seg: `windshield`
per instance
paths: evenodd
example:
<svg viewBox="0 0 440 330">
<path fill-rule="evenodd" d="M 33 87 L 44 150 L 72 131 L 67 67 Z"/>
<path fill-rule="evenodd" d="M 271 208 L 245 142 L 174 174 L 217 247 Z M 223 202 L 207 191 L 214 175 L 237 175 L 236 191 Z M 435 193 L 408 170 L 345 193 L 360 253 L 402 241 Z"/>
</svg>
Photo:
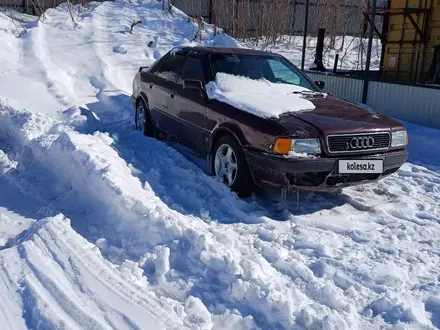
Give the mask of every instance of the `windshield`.
<svg viewBox="0 0 440 330">
<path fill-rule="evenodd" d="M 254 80 L 265 79 L 273 83 L 279 83 L 297 85 L 317 92 L 317 89 L 310 80 L 284 58 L 276 56 L 272 56 L 233 54 L 211 54 L 211 61 L 215 75 L 220 72 L 238 76 L 244 76 Z"/>
</svg>

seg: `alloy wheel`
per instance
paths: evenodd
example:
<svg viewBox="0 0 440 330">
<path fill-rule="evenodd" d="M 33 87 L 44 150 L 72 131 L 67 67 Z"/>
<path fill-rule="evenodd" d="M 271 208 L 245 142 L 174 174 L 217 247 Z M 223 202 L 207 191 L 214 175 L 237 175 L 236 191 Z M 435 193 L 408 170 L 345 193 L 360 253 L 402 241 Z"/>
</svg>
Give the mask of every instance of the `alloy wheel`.
<svg viewBox="0 0 440 330">
<path fill-rule="evenodd" d="M 230 188 L 234 183 L 237 177 L 238 168 L 237 159 L 234 151 L 230 145 L 226 144 L 221 144 L 217 150 L 215 157 L 215 161 L 214 165 L 216 177 L 223 181 Z"/>
</svg>

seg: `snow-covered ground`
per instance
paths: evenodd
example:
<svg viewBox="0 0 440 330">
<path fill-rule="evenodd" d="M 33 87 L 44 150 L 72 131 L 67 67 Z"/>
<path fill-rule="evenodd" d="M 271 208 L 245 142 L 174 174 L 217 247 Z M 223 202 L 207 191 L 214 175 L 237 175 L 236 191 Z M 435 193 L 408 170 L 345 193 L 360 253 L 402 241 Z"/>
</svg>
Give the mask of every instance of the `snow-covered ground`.
<svg viewBox="0 0 440 330">
<path fill-rule="evenodd" d="M 280 202 L 268 191 L 242 201 L 203 171 L 203 163 L 186 151 L 146 137 L 134 131 L 130 98 L 132 78 L 140 65 L 148 65 L 174 46 L 190 43 L 196 27 L 181 13 L 165 14 L 156 0 L 138 2 L 118 0 L 114 2 L 93 3 L 72 23 L 65 6 L 49 10 L 42 21 L 24 18 L 28 31 L 20 38 L 14 37 L 15 27 L 5 16 L 0 16 L 0 97 L 4 103 L 0 116 L 0 329 L 291 329 L 365 329 L 374 328 L 431 329 L 440 327 L 440 157 L 438 143 L 440 131 L 407 124 L 410 140 L 410 158 L 400 171 L 378 183 L 345 189 L 339 194 L 295 194 L 286 202 Z M 211 27 L 206 25 L 202 45 L 239 45 L 226 35 L 213 36 Z M 128 31 L 131 21 L 139 19 L 145 23 L 136 26 L 132 35 Z"/>
</svg>

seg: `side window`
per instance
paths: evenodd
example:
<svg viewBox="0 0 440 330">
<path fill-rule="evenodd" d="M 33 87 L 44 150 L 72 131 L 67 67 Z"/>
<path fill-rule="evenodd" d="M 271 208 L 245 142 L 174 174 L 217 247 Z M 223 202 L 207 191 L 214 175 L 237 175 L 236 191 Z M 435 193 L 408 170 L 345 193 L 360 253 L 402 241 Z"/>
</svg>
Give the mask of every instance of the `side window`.
<svg viewBox="0 0 440 330">
<path fill-rule="evenodd" d="M 170 54 L 164 61 L 160 67 L 155 73 L 158 76 L 168 81 L 175 82 L 177 81 L 177 79 L 181 72 L 185 61 L 185 56 L 181 54 Z"/>
<path fill-rule="evenodd" d="M 183 81 L 186 80 L 197 80 L 201 81 L 204 86 L 206 82 L 203 64 L 202 60 L 198 58 L 190 56 L 188 56 L 184 67 L 181 75 L 177 83 L 183 85 Z"/>
<path fill-rule="evenodd" d="M 274 76 L 275 80 L 275 82 L 280 83 L 284 83 L 297 85 L 301 85 L 301 77 L 291 70 L 291 69 L 281 62 L 273 59 L 269 59 L 268 61 L 269 65 L 270 66 Z"/>
<path fill-rule="evenodd" d="M 161 63 L 162 61 L 160 60 L 155 61 L 151 66 L 150 69 L 150 74 L 152 74 L 156 75 L 158 71 L 159 70 L 162 63 Z M 168 58 L 164 58 L 165 61 Z"/>
</svg>

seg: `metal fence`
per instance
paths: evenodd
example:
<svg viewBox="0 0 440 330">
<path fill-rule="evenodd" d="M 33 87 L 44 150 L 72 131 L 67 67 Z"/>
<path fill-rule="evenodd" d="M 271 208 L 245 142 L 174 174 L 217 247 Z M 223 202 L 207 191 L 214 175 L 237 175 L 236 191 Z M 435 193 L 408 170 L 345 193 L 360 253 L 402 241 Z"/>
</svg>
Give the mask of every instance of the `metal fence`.
<svg viewBox="0 0 440 330">
<path fill-rule="evenodd" d="M 58 6 L 64 0 L 41 0 L 37 1 L 29 0 L 0 0 L 0 11 L 9 10 L 9 9 L 33 15 L 41 15 L 46 9 Z"/>
<path fill-rule="evenodd" d="M 62 3 L 66 2 L 68 0 L 6 0 L 0 0 L 0 11 L 15 10 L 15 11 L 32 15 L 36 15 L 38 16 L 44 13 L 47 9 L 56 7 Z M 80 3 L 83 5 L 89 1 L 74 0 L 70 0 L 72 4 L 76 4 Z M 93 1 L 102 2 L 106 0 L 95 0 Z"/>
<path fill-rule="evenodd" d="M 319 28 L 324 28 L 331 33 L 338 35 L 361 35 L 364 28 L 365 21 L 363 16 L 362 7 L 352 0 L 340 0 L 337 6 L 330 7 L 322 0 L 311 0 L 309 14 L 309 34 L 316 34 Z M 233 34 L 233 30 L 234 20 L 239 21 L 245 24 L 249 34 L 251 35 L 262 25 L 265 20 L 273 20 L 273 16 L 265 18 L 263 1 L 254 1 L 242 2 L 231 0 L 222 0 L 221 4 L 222 8 L 221 12 L 216 14 L 216 24 L 223 29 L 229 34 Z M 304 28 L 305 6 L 305 1 L 297 0 L 272 0 L 272 4 L 281 3 L 283 7 L 283 17 L 276 17 L 281 20 L 285 20 L 285 30 L 281 33 L 288 34 L 297 34 L 302 33 Z M 208 23 L 211 23 L 212 7 L 212 0 L 170 0 L 173 5 L 191 16 L 203 16 Z M 376 20 L 376 26 L 381 30 L 382 18 L 378 17 Z"/>
<path fill-rule="evenodd" d="M 403 120 L 417 124 L 431 127 L 440 128 L 440 89 L 387 83 L 374 81 L 370 81 L 366 103 L 377 111 L 384 114 Z M 315 81 L 324 81 L 326 84 L 325 91 L 331 93 L 340 98 L 357 103 L 361 103 L 362 99 L 363 80 L 344 77 L 327 74 L 323 74 L 311 72 L 307 72 L 308 76 Z"/>
</svg>

